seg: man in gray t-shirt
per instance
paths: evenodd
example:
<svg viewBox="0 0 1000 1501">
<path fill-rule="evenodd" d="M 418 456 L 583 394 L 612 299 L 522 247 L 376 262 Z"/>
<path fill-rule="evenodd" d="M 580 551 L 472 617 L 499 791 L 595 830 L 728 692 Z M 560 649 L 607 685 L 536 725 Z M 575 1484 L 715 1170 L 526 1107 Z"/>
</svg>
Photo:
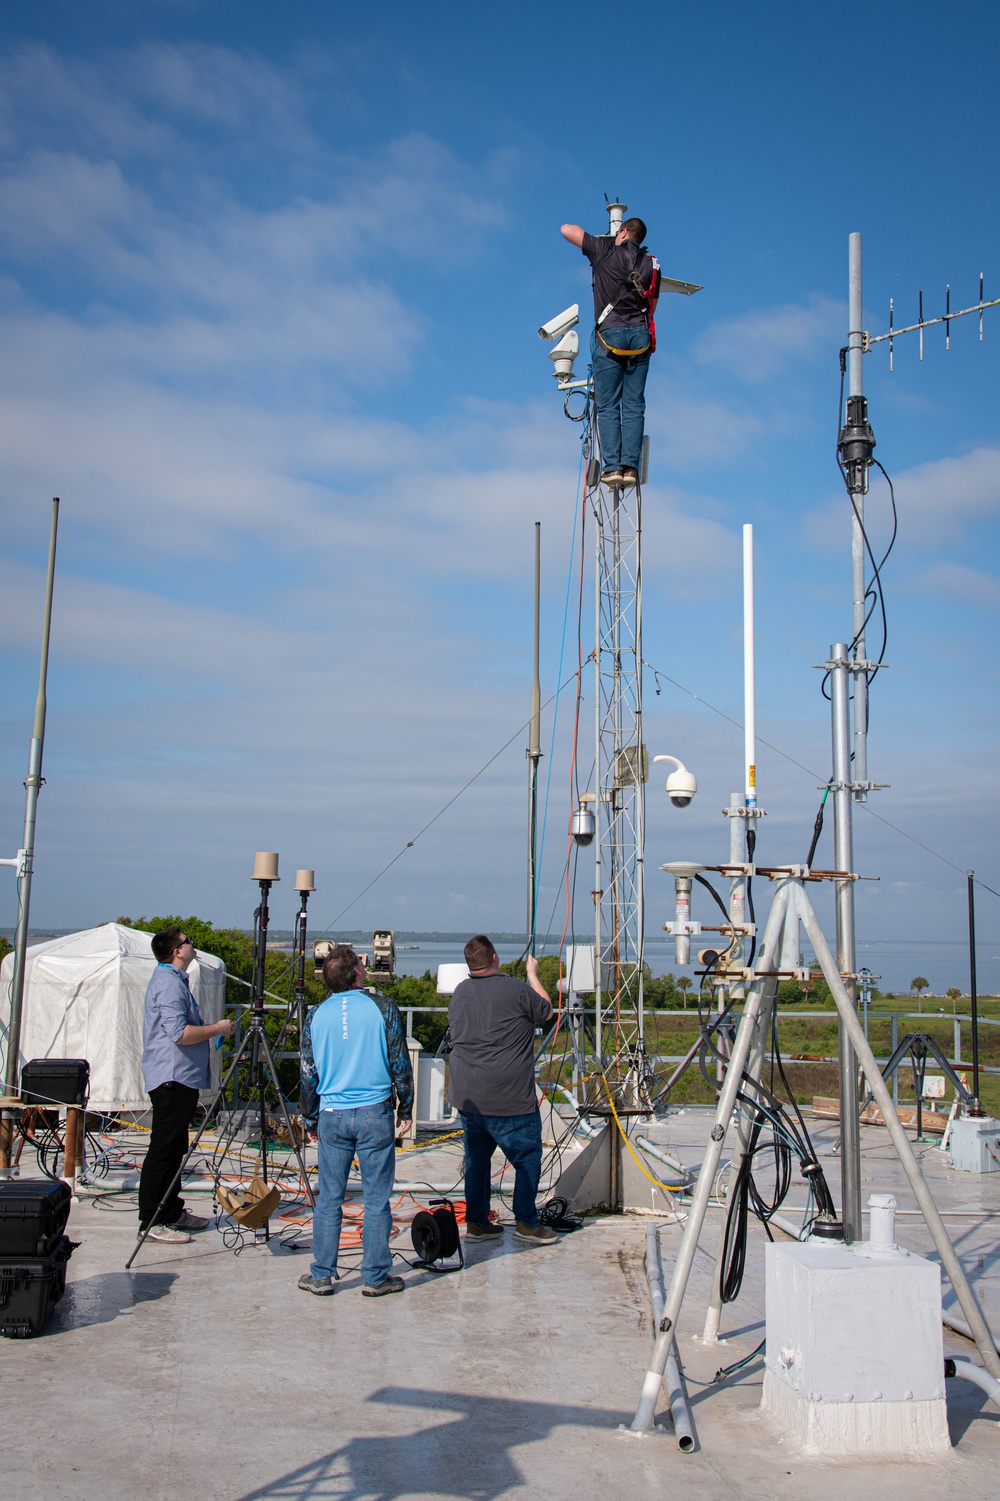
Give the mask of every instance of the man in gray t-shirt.
<svg viewBox="0 0 1000 1501">
<path fill-rule="evenodd" d="M 558 1238 L 552 1229 L 539 1223 L 536 1202 L 542 1155 L 541 1123 L 535 1083 L 534 1056 L 535 1028 L 552 1017 L 551 1001 L 538 979 L 536 958 L 529 955 L 526 962 L 528 983 L 499 973 L 499 960 L 489 937 L 479 934 L 464 946 L 470 976 L 457 986 L 449 1006 L 450 1054 L 450 1100 L 462 1118 L 465 1150 L 466 1235 L 469 1240 L 491 1240 L 503 1235 L 503 1226 L 490 1221 L 491 1162 L 498 1146 L 515 1171 L 513 1202 L 515 1221 L 514 1238 L 533 1246 L 554 1244 Z"/>
</svg>

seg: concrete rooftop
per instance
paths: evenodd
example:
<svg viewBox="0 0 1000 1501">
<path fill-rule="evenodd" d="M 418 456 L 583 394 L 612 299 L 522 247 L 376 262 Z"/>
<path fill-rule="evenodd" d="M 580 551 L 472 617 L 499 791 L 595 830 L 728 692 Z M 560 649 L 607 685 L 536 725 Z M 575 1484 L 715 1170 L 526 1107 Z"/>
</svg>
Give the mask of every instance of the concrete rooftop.
<svg viewBox="0 0 1000 1501">
<path fill-rule="evenodd" d="M 707 1349 L 693 1338 L 701 1329 L 721 1214 L 711 1212 L 678 1336 L 699 1441 L 696 1453 L 682 1455 L 669 1432 L 639 1439 L 618 1431 L 632 1416 L 651 1348 L 651 1317 L 643 1259 L 647 1217 L 630 1215 L 593 1219 L 550 1251 L 517 1247 L 515 1242 L 469 1247 L 466 1271 L 446 1277 L 404 1269 L 406 1293 L 381 1300 L 361 1299 L 357 1273 L 350 1270 L 329 1299 L 302 1294 L 294 1284 L 309 1262 L 307 1223 L 292 1250 L 277 1237 L 234 1254 L 214 1229 L 177 1248 L 147 1241 L 130 1273 L 123 1266 L 135 1243 L 135 1206 L 122 1196 L 75 1204 L 68 1229 L 80 1246 L 70 1263 L 67 1293 L 41 1337 L 0 1343 L 5 1395 L 3 1482 L 10 1501 L 234 1501 L 334 1501 L 595 1501 L 623 1497 L 856 1498 L 860 1486 L 877 1488 L 880 1501 L 907 1501 L 932 1489 L 959 1498 L 996 1501 L 1000 1455 L 1000 1415 L 972 1385 L 948 1382 L 953 1454 L 935 1464 L 863 1464 L 807 1460 L 789 1449 L 756 1413 L 763 1370 L 759 1359 L 736 1381 L 713 1387 L 714 1371 L 753 1350 L 763 1335 L 762 1235 L 755 1224 L 743 1294 L 724 1314 L 725 1344 Z M 1000 1176 L 957 1175 L 929 1145 L 922 1159 L 943 1210 L 974 1212 L 948 1222 L 995 1332 L 1000 1329 Z M 913 1206 L 884 1129 L 863 1129 L 865 1191 L 895 1191 L 902 1211 Z M 461 1171 L 456 1142 L 399 1158 L 399 1180 L 453 1184 Z M 704 1110 L 673 1112 L 647 1134 L 694 1163 L 709 1122 Z M 921 1221 L 903 1214 L 897 1223 L 900 1243 L 925 1253 L 930 1245 Z M 838 1189 L 833 1126 L 815 1122 L 814 1138 Z M 945 1352 L 977 1360 L 972 1344 L 945 1331 Z M 680 1233 L 675 1224 L 661 1236 L 666 1276 Z M 208 1198 L 191 1193 L 190 1206 L 207 1212 Z M 394 1244 L 412 1255 L 405 1226 Z M 789 1205 L 803 1205 L 803 1190 L 793 1188 Z"/>
</svg>

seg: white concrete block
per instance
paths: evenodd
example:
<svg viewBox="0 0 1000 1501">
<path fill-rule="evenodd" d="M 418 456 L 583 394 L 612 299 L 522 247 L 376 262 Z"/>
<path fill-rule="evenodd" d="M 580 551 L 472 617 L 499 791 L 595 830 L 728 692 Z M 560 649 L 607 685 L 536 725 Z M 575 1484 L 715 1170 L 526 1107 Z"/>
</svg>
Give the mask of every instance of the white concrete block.
<svg viewBox="0 0 1000 1501">
<path fill-rule="evenodd" d="M 807 1451 L 827 1454 L 912 1455 L 917 1451 L 937 1454 L 949 1448 L 943 1367 L 940 1274 L 937 1264 L 893 1247 L 890 1237 L 880 1245 L 862 1244 L 850 1247 L 827 1242 L 769 1245 L 766 1249 L 766 1370 L 762 1408 L 792 1433 Z"/>
<path fill-rule="evenodd" d="M 927 1459 L 951 1451 L 945 1400 L 875 1403 L 813 1402 L 796 1393 L 768 1369 L 764 1377 L 761 1410 L 796 1441 L 805 1455 L 865 1458 L 890 1461 Z"/>
</svg>

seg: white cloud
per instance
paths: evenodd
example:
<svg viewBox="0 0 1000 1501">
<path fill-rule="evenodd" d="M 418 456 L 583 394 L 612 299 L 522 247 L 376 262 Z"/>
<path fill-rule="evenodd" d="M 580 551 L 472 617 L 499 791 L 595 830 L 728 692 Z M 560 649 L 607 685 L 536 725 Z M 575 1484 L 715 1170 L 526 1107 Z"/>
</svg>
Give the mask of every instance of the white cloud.
<svg viewBox="0 0 1000 1501">
<path fill-rule="evenodd" d="M 309 97 L 302 80 L 252 54 L 202 43 L 149 43 L 127 50 L 109 50 L 91 60 L 64 58 L 42 45 L 26 45 L 0 61 L 0 146 L 13 144 L 24 131 L 95 153 L 110 152 L 119 160 L 142 159 L 175 162 L 191 155 L 189 128 L 199 129 L 198 150 L 203 159 L 210 146 L 205 127 L 226 135 L 229 149 L 271 152 L 278 145 L 301 152 L 315 151 L 315 141 L 305 119 Z M 326 57 L 320 70 L 328 78 L 335 65 Z"/>
<path fill-rule="evenodd" d="M 656 447 L 656 464 L 679 468 L 727 464 L 749 452 L 766 427 L 761 417 L 739 410 L 715 397 L 699 397 L 685 390 L 685 381 L 673 377 L 666 382 L 658 382 L 647 407 L 647 428 Z"/>
<path fill-rule="evenodd" d="M 944 545 L 961 543 L 970 525 L 1000 518 L 1000 449 L 982 446 L 969 453 L 922 464 L 892 476 L 899 523 L 899 541 L 902 548 L 937 549 Z M 807 512 L 804 523 L 809 538 L 817 547 L 842 544 L 845 525 L 849 527 L 850 503 L 844 491 L 842 499 Z M 872 471 L 872 498 L 866 502 L 866 526 L 873 519 L 873 546 L 877 546 L 877 536 L 888 535 L 888 496 L 881 476 Z"/>
<path fill-rule="evenodd" d="M 747 384 L 757 385 L 772 380 L 792 366 L 812 360 L 823 351 L 835 350 L 846 326 L 846 310 L 840 302 L 823 296 L 814 296 L 803 304 L 789 304 L 754 311 L 712 324 L 696 343 L 695 354 L 701 364 L 722 366 Z"/>
<path fill-rule="evenodd" d="M 924 464 L 903 472 L 895 483 L 900 518 L 909 539 L 915 546 L 932 547 L 942 542 L 957 539 L 963 532 L 967 524 L 1000 516 L 1000 448 L 981 447 L 967 454 Z"/>
<path fill-rule="evenodd" d="M 957 563 L 942 562 L 918 576 L 917 585 L 926 593 L 954 598 L 966 604 L 994 607 L 1000 604 L 1000 578 Z"/>
</svg>

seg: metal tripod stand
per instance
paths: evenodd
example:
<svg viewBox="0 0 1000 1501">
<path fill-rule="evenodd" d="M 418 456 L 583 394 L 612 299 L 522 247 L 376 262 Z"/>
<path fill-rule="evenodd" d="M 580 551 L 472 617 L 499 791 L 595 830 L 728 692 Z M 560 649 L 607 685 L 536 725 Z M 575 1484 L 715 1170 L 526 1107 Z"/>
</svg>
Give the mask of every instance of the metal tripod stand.
<svg viewBox="0 0 1000 1501">
<path fill-rule="evenodd" d="M 834 999 L 846 1035 L 860 1063 L 874 1100 L 881 1112 L 899 1160 L 986 1367 L 992 1376 L 1000 1379 L 1000 1360 L 975 1293 L 970 1285 L 893 1104 L 892 1097 L 870 1047 L 846 987 L 802 884 L 810 873 L 806 867 L 789 867 L 771 873 L 777 877 L 777 887 L 747 997 L 670 1283 L 650 1364 L 631 1428 L 632 1433 L 651 1432 L 664 1370 L 675 1339 L 679 1318 L 728 1127 L 733 1116 L 745 1070 L 754 1066 L 750 1053 L 764 1042 L 758 1028 L 782 954 L 791 944 L 782 940 L 786 921 L 795 935 L 801 922 Z"/>
<path fill-rule="evenodd" d="M 315 1206 L 315 1199 L 279 1082 L 273 1058 L 264 1028 L 264 991 L 269 889 L 276 878 L 276 856 L 274 876 L 257 878 L 262 897 L 254 915 L 254 959 L 250 1019 L 245 1034 L 195 1135 L 185 1156 L 148 1225 L 142 1231 L 126 1264 L 129 1269 L 164 1207 L 176 1190 L 199 1145 L 202 1136 L 247 1054 L 252 1083 L 247 1108 L 254 1102 L 257 1109 L 260 1134 L 260 1170 L 263 1183 L 268 1182 L 267 1133 L 267 1091 L 269 1083 L 273 1087 L 310 1206 Z M 238 1127 L 237 1123 L 232 1126 L 230 1140 Z M 265 1221 L 265 1238 L 269 1238 L 269 1229 Z"/>
<path fill-rule="evenodd" d="M 928 1056 L 932 1056 L 945 1074 L 965 1109 L 971 1110 L 975 1102 L 972 1094 L 962 1082 L 952 1065 L 948 1061 L 936 1039 L 931 1034 L 917 1033 L 908 1033 L 900 1041 L 882 1071 L 884 1079 L 890 1080 L 909 1057 L 912 1068 L 916 1101 L 916 1128 L 918 1141 L 923 1139 L 923 1086 Z M 870 1091 L 861 1104 L 861 1114 L 872 1102 L 874 1097 Z"/>
</svg>

